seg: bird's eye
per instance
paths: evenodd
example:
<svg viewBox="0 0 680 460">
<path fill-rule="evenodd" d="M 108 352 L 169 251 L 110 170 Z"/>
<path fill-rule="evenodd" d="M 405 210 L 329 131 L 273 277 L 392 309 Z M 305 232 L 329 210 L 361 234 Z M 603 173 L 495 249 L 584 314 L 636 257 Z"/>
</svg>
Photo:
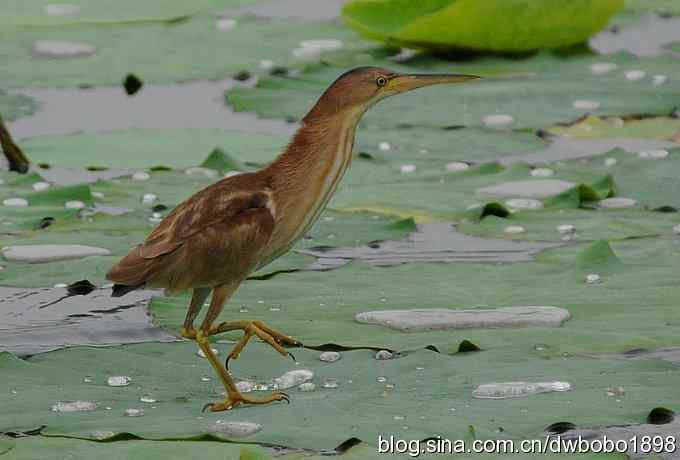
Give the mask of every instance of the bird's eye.
<svg viewBox="0 0 680 460">
<path fill-rule="evenodd" d="M 376 78 L 376 83 L 378 87 L 384 87 L 387 83 L 388 82 L 387 78 L 383 76 L 380 76 Z"/>
</svg>

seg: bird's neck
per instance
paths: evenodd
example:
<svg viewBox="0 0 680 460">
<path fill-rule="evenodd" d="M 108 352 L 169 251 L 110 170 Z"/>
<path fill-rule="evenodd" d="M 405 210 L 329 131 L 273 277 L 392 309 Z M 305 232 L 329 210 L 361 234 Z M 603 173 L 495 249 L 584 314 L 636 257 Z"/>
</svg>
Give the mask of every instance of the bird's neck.
<svg viewBox="0 0 680 460">
<path fill-rule="evenodd" d="M 291 244 L 303 235 L 316 220 L 337 188 L 344 174 L 350 165 L 356 127 L 363 111 L 349 113 L 340 113 L 318 117 L 307 116 L 286 149 L 268 168 L 271 175 L 275 200 L 277 221 L 280 225 L 280 238 Z"/>
</svg>

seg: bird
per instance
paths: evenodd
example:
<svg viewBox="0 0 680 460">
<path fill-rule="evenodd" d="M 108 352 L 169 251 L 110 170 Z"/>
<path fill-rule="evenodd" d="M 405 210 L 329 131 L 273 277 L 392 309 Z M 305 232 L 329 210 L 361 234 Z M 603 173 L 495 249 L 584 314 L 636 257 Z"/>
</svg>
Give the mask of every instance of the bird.
<svg viewBox="0 0 680 460">
<path fill-rule="evenodd" d="M 260 170 L 229 176 L 195 193 L 172 210 L 145 239 L 112 267 L 105 276 L 114 283 L 112 296 L 118 297 L 138 288 L 164 288 L 168 294 L 191 289 L 192 295 L 180 334 L 187 339 L 194 340 L 214 369 L 226 391 L 226 400 L 206 404 L 202 410 L 221 411 L 249 404 L 265 404 L 277 401 L 291 402 L 289 396 L 280 390 L 260 397 L 241 394 L 228 372 L 228 362 L 237 358 L 252 337 L 256 336 L 287 358 L 290 354 L 285 347 L 302 346 L 301 342 L 257 320 L 243 320 L 215 323 L 225 304 L 249 275 L 284 254 L 309 231 L 328 203 L 351 164 L 356 128 L 364 112 L 385 98 L 430 85 L 460 83 L 482 78 L 476 75 L 456 74 L 419 74 L 401 73 L 378 67 L 358 67 L 343 73 L 326 89 L 303 119 L 289 144 L 277 158 Z M 209 345 L 209 337 L 228 331 L 242 331 L 243 335 L 230 352 L 224 367 Z M 196 328 L 194 323 L 204 303 L 211 294 L 210 302 L 200 326 Z"/>
</svg>

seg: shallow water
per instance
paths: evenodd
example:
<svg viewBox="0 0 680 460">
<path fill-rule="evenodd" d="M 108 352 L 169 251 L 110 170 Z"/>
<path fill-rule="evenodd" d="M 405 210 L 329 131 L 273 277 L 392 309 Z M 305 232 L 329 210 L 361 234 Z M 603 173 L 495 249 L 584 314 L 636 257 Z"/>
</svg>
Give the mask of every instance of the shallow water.
<svg viewBox="0 0 680 460">
<path fill-rule="evenodd" d="M 9 123 L 8 127 L 16 140 L 43 135 L 60 135 L 84 132 L 106 132 L 133 128 L 148 129 L 213 128 L 287 135 L 292 134 L 296 126 L 281 120 L 264 120 L 251 113 L 235 113 L 224 102 L 224 92 L 239 83 L 231 79 L 218 81 L 199 81 L 162 85 L 153 84 L 145 85 L 135 96 L 128 96 L 122 86 L 109 87 L 52 89 L 48 88 L 29 88 L 16 91 L 33 98 L 41 105 L 35 114 Z"/>
<path fill-rule="evenodd" d="M 29 355 L 75 345 L 105 345 L 151 341 L 174 341 L 175 337 L 170 335 L 153 325 L 146 307 L 152 296 L 159 294 L 155 291 L 136 291 L 121 298 L 110 298 L 110 289 L 98 289 L 86 296 L 68 296 L 65 288 L 39 288 L 33 289 L 0 287 L 0 351 L 6 351 L 19 355 Z"/>
<path fill-rule="evenodd" d="M 491 263 L 508 262 L 522 262 L 531 261 L 536 254 L 545 249 L 558 246 L 562 243 L 515 241 L 475 237 L 459 233 L 452 224 L 447 223 L 418 224 L 418 230 L 400 241 L 382 241 L 363 246 L 331 248 L 321 247 L 297 250 L 300 253 L 318 258 L 308 269 L 324 270 L 341 267 L 353 260 L 358 259 L 376 266 L 389 266 L 412 262 L 487 262 Z"/>
</svg>

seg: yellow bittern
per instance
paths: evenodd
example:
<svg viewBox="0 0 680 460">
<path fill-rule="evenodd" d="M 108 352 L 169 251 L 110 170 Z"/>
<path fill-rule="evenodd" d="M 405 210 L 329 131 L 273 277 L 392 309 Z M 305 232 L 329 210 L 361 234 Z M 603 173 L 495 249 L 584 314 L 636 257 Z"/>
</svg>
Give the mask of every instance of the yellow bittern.
<svg viewBox="0 0 680 460">
<path fill-rule="evenodd" d="M 226 367 L 219 362 L 209 345 L 208 336 L 241 329 L 244 334 L 226 359 L 236 359 L 254 334 L 285 356 L 290 355 L 283 346 L 302 346 L 300 342 L 257 320 L 229 321 L 214 325 L 225 303 L 250 274 L 288 251 L 313 225 L 330 199 L 351 162 L 356 127 L 363 113 L 383 98 L 433 84 L 457 83 L 480 78 L 472 75 L 403 74 L 376 67 L 360 67 L 344 73 L 326 90 L 306 116 L 285 151 L 269 165 L 261 170 L 228 177 L 196 193 L 180 204 L 154 229 L 144 242 L 133 249 L 108 272 L 107 278 L 115 282 L 112 296 L 119 296 L 140 287 L 158 287 L 173 292 L 191 288 L 193 293 L 181 333 L 183 337 L 195 340 L 222 381 L 227 393 L 226 401 L 205 405 L 212 411 L 227 410 L 241 404 L 262 404 L 289 399 L 285 393 L 276 392 L 264 397 L 245 396 L 239 392 Z M 195 329 L 193 323 L 212 290 L 209 308 L 199 329 Z"/>
</svg>

